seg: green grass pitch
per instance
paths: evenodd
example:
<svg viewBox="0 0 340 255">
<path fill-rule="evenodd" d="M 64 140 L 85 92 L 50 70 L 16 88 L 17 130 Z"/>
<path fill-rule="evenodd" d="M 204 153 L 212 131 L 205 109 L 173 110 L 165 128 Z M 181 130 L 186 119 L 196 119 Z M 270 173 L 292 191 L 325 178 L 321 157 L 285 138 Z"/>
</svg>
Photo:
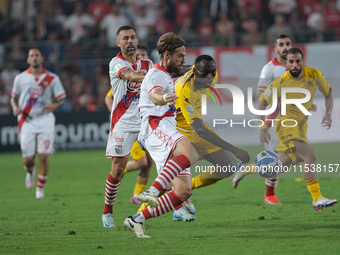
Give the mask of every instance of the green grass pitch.
<svg viewBox="0 0 340 255">
<path fill-rule="evenodd" d="M 247 178 L 242 181 L 237 189 L 232 189 L 231 178 L 221 181 L 214 185 L 200 189 L 194 190 L 192 198 L 196 208 L 196 221 L 190 223 L 172 222 L 172 212 L 146 222 L 146 233 L 152 237 L 148 239 L 138 239 L 123 228 L 123 220 L 128 216 L 135 213 L 139 206 L 129 204 L 134 186 L 137 172 L 126 174 L 122 180 L 114 208 L 114 219 L 117 229 L 104 229 L 101 220 L 104 198 L 105 181 L 110 169 L 111 160 L 105 158 L 105 150 L 61 151 L 50 157 L 50 174 L 45 189 L 45 199 L 35 199 L 35 189 L 27 190 L 24 183 L 25 174 L 20 153 L 4 153 L 0 155 L 0 254 L 167 254 L 340 254 L 339 232 L 340 228 L 339 205 L 318 211 L 313 211 L 311 198 L 304 181 L 296 182 L 294 177 L 303 177 L 299 173 L 290 178 L 281 176 L 276 192 L 283 205 L 271 206 L 264 204 L 263 197 L 265 191 L 264 178 Z M 318 156 L 317 164 L 340 164 L 340 143 L 312 145 Z M 321 172 L 318 176 L 322 194 L 327 197 L 340 199 L 340 189 L 339 174 L 327 176 Z M 255 147 L 244 147 L 253 157 L 264 148 L 256 145 Z M 157 174 L 154 170 L 148 186 Z M 321 178 L 332 176 L 338 178 Z"/>
</svg>

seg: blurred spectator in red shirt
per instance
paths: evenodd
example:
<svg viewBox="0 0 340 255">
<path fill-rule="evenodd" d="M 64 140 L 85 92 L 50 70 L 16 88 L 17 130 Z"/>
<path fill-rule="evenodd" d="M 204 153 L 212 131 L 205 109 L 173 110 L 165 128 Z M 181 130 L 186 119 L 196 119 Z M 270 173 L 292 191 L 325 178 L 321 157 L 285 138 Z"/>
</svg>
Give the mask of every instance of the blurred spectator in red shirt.
<svg viewBox="0 0 340 255">
<path fill-rule="evenodd" d="M 95 20 L 98 25 L 105 15 L 107 15 L 110 11 L 110 4 L 108 1 L 104 0 L 93 0 L 89 5 L 87 11 Z"/>
<path fill-rule="evenodd" d="M 203 19 L 198 25 L 197 30 L 198 33 L 201 37 L 201 43 L 204 45 L 210 45 L 212 37 L 215 31 L 214 30 L 214 25 L 213 25 L 210 17 L 209 14 L 206 14 Z"/>
<path fill-rule="evenodd" d="M 154 26 L 155 30 L 155 31 L 157 34 L 158 35 L 162 35 L 165 33 L 172 31 L 173 27 L 173 26 L 170 20 L 166 19 L 165 14 L 162 8 L 158 8 L 156 14 L 156 18 Z"/>
<path fill-rule="evenodd" d="M 176 0 L 175 3 L 175 7 L 176 19 L 175 17 L 176 22 L 176 26 L 178 27 L 182 24 L 185 17 L 188 16 L 192 16 L 194 7 L 194 2 L 191 0 Z"/>
</svg>

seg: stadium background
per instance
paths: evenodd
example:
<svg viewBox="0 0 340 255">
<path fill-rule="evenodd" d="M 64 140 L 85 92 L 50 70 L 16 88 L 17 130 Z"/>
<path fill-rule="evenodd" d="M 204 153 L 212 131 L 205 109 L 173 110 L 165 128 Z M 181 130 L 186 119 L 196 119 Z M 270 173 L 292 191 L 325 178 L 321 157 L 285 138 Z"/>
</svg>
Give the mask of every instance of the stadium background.
<svg viewBox="0 0 340 255">
<path fill-rule="evenodd" d="M 325 133 L 320 124 L 325 107 L 321 94 L 317 93 L 315 101 L 319 107 L 319 111 L 310 118 L 308 135 L 312 142 L 331 142 L 340 141 L 340 99 L 339 78 L 340 62 L 336 53 L 340 47 L 340 0 L 311 0 L 291 1 L 268 0 L 264 1 L 256 0 L 157 1 L 153 0 L 135 1 L 118 1 L 26 0 L 0 0 L 0 152 L 19 150 L 16 120 L 11 113 L 9 101 L 14 76 L 27 68 L 26 60 L 28 49 L 35 47 L 41 48 L 45 58 L 45 67 L 59 75 L 67 92 L 67 103 L 57 111 L 57 126 L 56 149 L 105 148 L 109 123 L 109 114 L 104 104 L 104 96 L 110 88 L 108 73 L 108 62 L 120 51 L 115 45 L 115 32 L 119 26 L 127 24 L 135 26 L 140 43 L 148 47 L 151 58 L 157 63 L 158 57 L 154 47 L 160 35 L 171 30 L 183 36 L 188 46 L 186 64 L 193 64 L 194 59 L 201 54 L 211 54 L 216 60 L 220 78 L 219 82 L 235 84 L 241 88 L 247 97 L 246 88 L 251 86 L 255 94 L 259 74 L 264 64 L 274 57 L 273 46 L 274 37 L 284 32 L 292 37 L 294 45 L 300 47 L 304 51 L 306 64 L 321 71 L 334 88 L 335 103 L 333 113 L 333 128 Z M 222 137 L 237 145 L 254 145 L 259 143 L 257 129 L 241 128 L 231 129 L 226 126 L 215 129 Z M 231 119 L 233 116 L 226 111 L 221 114 L 221 109 L 215 110 L 213 102 L 209 102 L 207 120 L 210 125 L 213 118 Z M 231 96 L 227 91 L 219 89 L 225 109 L 232 109 Z M 255 118 L 247 113 L 242 119 L 249 120 Z"/>
</svg>

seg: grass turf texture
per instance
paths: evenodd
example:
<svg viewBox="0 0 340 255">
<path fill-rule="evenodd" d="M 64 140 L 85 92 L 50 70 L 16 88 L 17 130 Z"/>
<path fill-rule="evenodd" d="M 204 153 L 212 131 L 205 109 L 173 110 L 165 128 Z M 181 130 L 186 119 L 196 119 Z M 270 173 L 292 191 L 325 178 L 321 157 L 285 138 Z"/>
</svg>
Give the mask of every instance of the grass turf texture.
<svg viewBox="0 0 340 255">
<path fill-rule="evenodd" d="M 101 220 L 104 198 L 105 181 L 110 169 L 111 159 L 105 159 L 105 150 L 88 150 L 59 152 L 49 158 L 51 169 L 45 191 L 45 199 L 35 199 L 35 189 L 27 190 L 24 183 L 25 173 L 22 167 L 22 161 L 20 153 L 4 153 L 0 155 L 1 169 L 0 204 L 0 254 L 176 254 L 335 254 L 340 254 L 339 233 L 340 226 L 339 205 L 318 211 L 313 210 L 311 197 L 306 187 L 305 181 L 297 182 L 292 178 L 281 178 L 276 193 L 283 205 L 273 206 L 264 204 L 263 197 L 265 191 L 264 178 L 245 178 L 235 191 L 232 187 L 231 178 L 223 180 L 212 186 L 194 190 L 192 199 L 196 208 L 196 221 L 191 223 L 172 222 L 172 212 L 146 222 L 146 232 L 152 239 L 138 239 L 123 228 L 123 221 L 127 216 L 135 213 L 139 206 L 129 204 L 135 182 L 137 172 L 126 174 L 123 179 L 114 208 L 114 219 L 117 229 L 104 229 Z M 339 154 L 340 143 L 314 144 L 319 164 L 339 163 Z M 340 199 L 340 187 L 338 178 L 319 179 L 323 196 Z M 264 147 L 243 147 L 254 157 Z M 149 185 L 157 172 L 153 170 Z"/>
</svg>

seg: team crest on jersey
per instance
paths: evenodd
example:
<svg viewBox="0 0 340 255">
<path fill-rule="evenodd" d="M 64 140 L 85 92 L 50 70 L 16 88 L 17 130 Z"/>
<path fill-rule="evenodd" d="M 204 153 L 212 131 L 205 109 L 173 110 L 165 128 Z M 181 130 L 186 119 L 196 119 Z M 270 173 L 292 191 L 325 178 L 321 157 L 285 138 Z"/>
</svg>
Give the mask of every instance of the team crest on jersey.
<svg viewBox="0 0 340 255">
<path fill-rule="evenodd" d="M 133 92 L 138 92 L 140 91 L 141 83 L 139 83 L 127 81 L 127 90 Z"/>
<path fill-rule="evenodd" d="M 44 92 L 44 90 L 40 87 L 32 87 L 34 88 L 30 88 L 28 92 L 29 92 L 30 96 L 30 97 L 35 98 L 37 98 L 41 96 Z"/>
<path fill-rule="evenodd" d="M 115 148 L 116 153 L 119 154 L 122 152 L 122 145 L 116 145 Z"/>
<path fill-rule="evenodd" d="M 269 98 L 270 94 L 271 96 L 271 91 L 269 88 L 264 94 L 265 99 L 266 98 Z"/>
<path fill-rule="evenodd" d="M 194 109 L 192 105 L 187 105 L 189 106 L 186 106 L 187 113 L 190 115 L 194 114 Z"/>
</svg>

